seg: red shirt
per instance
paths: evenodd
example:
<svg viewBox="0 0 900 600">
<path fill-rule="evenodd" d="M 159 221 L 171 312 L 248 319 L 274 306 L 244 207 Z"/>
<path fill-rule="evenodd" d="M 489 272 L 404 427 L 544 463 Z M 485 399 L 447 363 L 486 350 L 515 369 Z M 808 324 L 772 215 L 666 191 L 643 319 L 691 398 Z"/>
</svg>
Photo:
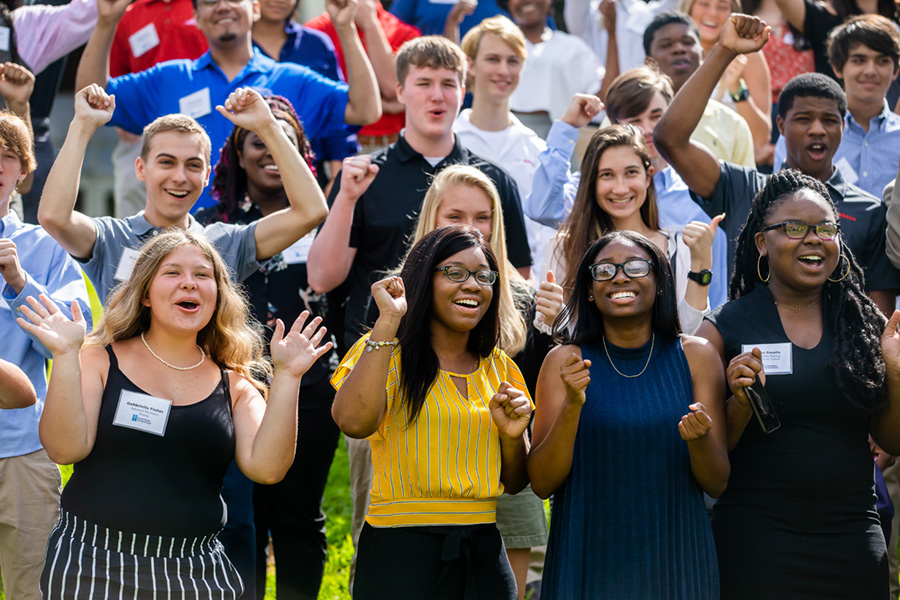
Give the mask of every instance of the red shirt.
<svg viewBox="0 0 900 600">
<path fill-rule="evenodd" d="M 377 18 L 391 48 L 395 52 L 407 41 L 421 36 L 420 30 L 401 21 L 384 9 L 380 2 L 377 5 Z M 397 114 L 390 114 L 384 113 L 380 120 L 361 128 L 359 135 L 380 136 L 396 134 L 405 126 L 405 114 L 401 112 Z M 327 12 L 308 21 L 305 25 L 311 28 L 324 32 L 330 37 L 334 44 L 342 70 L 347 74 L 347 69 L 344 54 L 336 31 Z M 365 48 L 365 36 L 360 29 L 359 36 Z"/>
<path fill-rule="evenodd" d="M 110 76 L 115 77 L 148 69 L 158 63 L 175 59 L 196 59 L 208 49 L 207 39 L 196 27 L 193 8 L 191 0 L 137 0 L 129 6 L 117 26 L 110 54 Z"/>
</svg>

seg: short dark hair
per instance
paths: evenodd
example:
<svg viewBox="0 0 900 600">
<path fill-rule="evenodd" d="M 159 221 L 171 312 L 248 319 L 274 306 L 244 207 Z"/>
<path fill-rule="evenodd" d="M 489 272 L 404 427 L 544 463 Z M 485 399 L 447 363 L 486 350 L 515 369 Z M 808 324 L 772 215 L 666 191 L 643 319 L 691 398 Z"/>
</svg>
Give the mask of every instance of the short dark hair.
<svg viewBox="0 0 900 600">
<path fill-rule="evenodd" d="M 592 244 L 583 256 L 578 266 L 570 299 L 553 324 L 555 342 L 566 344 L 579 344 L 599 341 L 604 334 L 603 318 L 595 304 L 589 300 L 592 286 L 592 278 L 589 268 L 598 253 L 609 243 L 620 241 L 633 243 L 646 252 L 650 259 L 657 283 L 657 294 L 652 311 L 652 331 L 667 337 L 678 338 L 682 332 L 678 317 L 674 275 L 668 257 L 656 244 L 641 234 L 628 230 L 617 230 L 608 233 Z"/>
<path fill-rule="evenodd" d="M 894 64 L 895 70 L 900 63 L 900 36 L 895 26 L 888 18 L 875 14 L 866 14 L 852 17 L 844 23 L 832 30 L 828 37 L 827 45 L 829 60 L 833 68 L 837 70 L 842 70 L 849 58 L 851 46 L 860 43 L 880 54 L 890 56 Z"/>
<path fill-rule="evenodd" d="M 847 110 L 846 96 L 838 83 L 833 79 L 821 73 L 803 73 L 794 77 L 784 86 L 778 100 L 778 116 L 784 119 L 793 106 L 796 97 L 811 97 L 829 99 L 836 102 L 841 118 L 845 117 Z"/>
<path fill-rule="evenodd" d="M 606 110 L 612 124 L 617 124 L 641 114 L 647 109 L 658 91 L 669 105 L 674 97 L 673 83 L 668 76 L 660 72 L 656 66 L 642 65 L 626 71 L 614 79 L 607 93 L 606 104 Z"/>
<path fill-rule="evenodd" d="M 465 225 L 454 225 L 436 229 L 427 234 L 410 249 L 400 272 L 406 292 L 408 310 L 401 321 L 397 334 L 400 350 L 400 387 L 407 410 L 410 422 L 415 421 L 425 401 L 427 393 L 437 376 L 440 364 L 432 345 L 429 323 L 433 308 L 433 285 L 435 269 L 439 263 L 459 252 L 471 248 L 481 249 L 491 270 L 498 271 L 497 260 L 491 248 L 476 228 Z M 500 334 L 499 322 L 500 278 L 493 283 L 493 298 L 485 314 L 479 322 L 469 333 L 467 349 L 480 359 L 489 356 L 498 342 Z"/>
<path fill-rule="evenodd" d="M 671 10 L 659 14 L 652 20 L 645 30 L 643 36 L 643 44 L 645 55 L 650 56 L 650 51 L 656 32 L 660 29 L 671 24 L 681 24 L 686 26 L 699 40 L 700 36 L 698 27 L 692 18 L 683 12 Z"/>
</svg>

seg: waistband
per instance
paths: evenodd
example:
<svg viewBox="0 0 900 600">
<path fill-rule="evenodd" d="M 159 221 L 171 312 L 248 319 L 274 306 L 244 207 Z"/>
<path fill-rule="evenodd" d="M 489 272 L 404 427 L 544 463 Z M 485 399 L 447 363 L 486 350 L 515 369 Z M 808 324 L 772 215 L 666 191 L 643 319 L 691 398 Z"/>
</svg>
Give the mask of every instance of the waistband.
<svg viewBox="0 0 900 600">
<path fill-rule="evenodd" d="M 370 525 L 377 527 L 420 526 L 431 525 L 474 525 L 495 523 L 497 498 L 408 498 L 388 500 L 372 498 L 366 520 Z"/>
<path fill-rule="evenodd" d="M 65 535 L 101 550 L 155 558 L 189 558 L 210 553 L 218 547 L 217 532 L 200 537 L 183 538 L 123 532 L 105 527 L 88 521 L 60 508 L 60 520 L 57 527 Z"/>
</svg>

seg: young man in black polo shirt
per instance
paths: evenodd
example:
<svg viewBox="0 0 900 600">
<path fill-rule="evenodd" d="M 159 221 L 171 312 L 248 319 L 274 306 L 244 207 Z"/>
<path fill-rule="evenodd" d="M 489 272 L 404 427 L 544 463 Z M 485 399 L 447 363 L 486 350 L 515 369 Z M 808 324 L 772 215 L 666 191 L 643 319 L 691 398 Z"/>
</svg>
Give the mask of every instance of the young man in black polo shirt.
<svg viewBox="0 0 900 600">
<path fill-rule="evenodd" d="M 405 43 L 397 54 L 398 98 L 405 108 L 405 127 L 396 143 L 372 155 L 346 158 L 329 196 L 330 213 L 310 249 L 307 264 L 308 283 L 316 293 L 330 292 L 347 281 L 344 343 L 348 348 L 361 336 L 366 326 L 371 326 L 367 313 L 371 285 L 388 270 L 397 267 L 404 256 L 426 192 L 434 175 L 445 167 L 454 164 L 471 165 L 483 171 L 497 186 L 503 208 L 509 260 L 527 277 L 530 273 L 531 255 L 518 191 L 514 182 L 501 168 L 471 153 L 459 143 L 452 129 L 464 95 L 466 58 L 458 46 L 441 36 L 425 36 Z M 368 441 L 346 439 L 350 461 L 351 494 L 353 503 L 352 535 L 356 544 L 367 509 L 372 480 L 371 452 Z M 355 562 L 351 566 L 351 590 Z"/>
<path fill-rule="evenodd" d="M 900 282 L 900 272 L 891 265 L 885 254 L 885 208 L 881 200 L 846 182 L 833 164 L 833 157 L 841 141 L 843 121 L 847 106 L 843 92 L 834 80 L 819 74 L 801 74 L 785 85 L 779 100 L 777 124 L 786 144 L 786 167 L 796 169 L 825 183 L 838 208 L 844 240 L 865 269 L 867 292 L 885 314 L 891 314 Z M 727 213 L 723 223 L 729 242 L 729 265 L 733 264 L 736 240 L 749 211 L 752 198 L 765 186 L 766 176 L 755 170 L 717 161 L 706 149 L 691 142 L 690 136 L 700 117 L 702 106 L 696 99 L 709 97 L 731 60 L 737 55 L 758 51 L 768 39 L 769 29 L 761 19 L 744 15 L 733 15 L 726 24 L 720 41 L 714 46 L 700 68 L 682 87 L 655 129 L 654 140 L 662 156 L 676 169 L 690 189 L 694 200 L 710 215 Z"/>
</svg>

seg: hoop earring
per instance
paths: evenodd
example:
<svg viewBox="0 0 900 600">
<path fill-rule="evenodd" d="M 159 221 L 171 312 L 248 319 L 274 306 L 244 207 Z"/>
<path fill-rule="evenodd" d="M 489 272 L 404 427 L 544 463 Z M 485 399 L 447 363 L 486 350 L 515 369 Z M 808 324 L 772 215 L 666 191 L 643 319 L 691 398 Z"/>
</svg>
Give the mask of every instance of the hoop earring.
<svg viewBox="0 0 900 600">
<path fill-rule="evenodd" d="M 763 283 L 767 283 L 770 279 L 771 273 L 770 269 L 765 278 L 764 279 L 761 273 L 761 261 L 764 255 L 759 255 L 757 263 L 757 273 L 759 278 Z"/>
<path fill-rule="evenodd" d="M 849 274 L 851 267 L 848 259 L 845 255 L 841 254 L 840 257 L 842 260 L 846 261 L 847 267 L 844 273 L 841 277 L 837 279 L 833 279 L 830 277 L 828 277 L 828 281 L 833 282 L 839 282 L 846 278 Z"/>
</svg>

